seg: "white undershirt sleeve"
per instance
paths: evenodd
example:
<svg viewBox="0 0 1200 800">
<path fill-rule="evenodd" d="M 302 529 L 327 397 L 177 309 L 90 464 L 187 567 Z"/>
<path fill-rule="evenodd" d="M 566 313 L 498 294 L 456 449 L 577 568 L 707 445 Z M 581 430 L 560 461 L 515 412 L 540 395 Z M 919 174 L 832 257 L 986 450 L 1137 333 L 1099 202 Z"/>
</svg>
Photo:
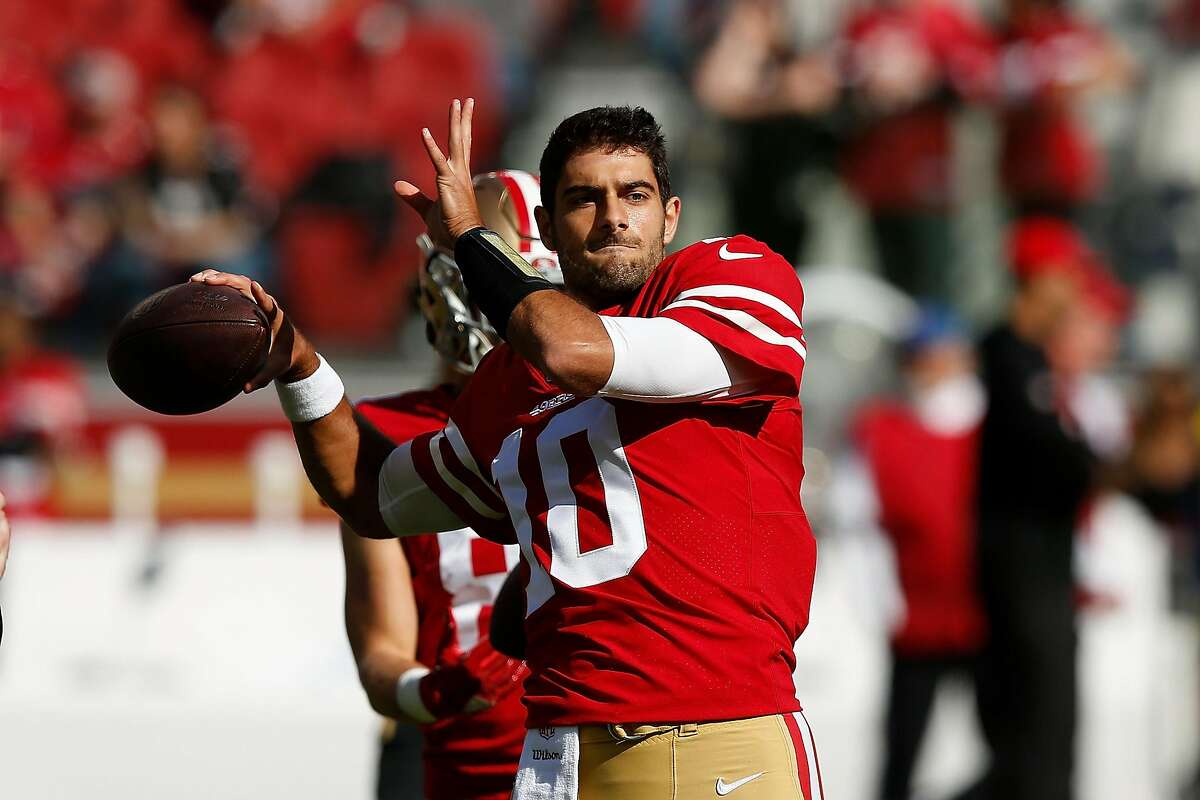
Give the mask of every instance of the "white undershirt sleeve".
<svg viewBox="0 0 1200 800">
<path fill-rule="evenodd" d="M 716 345 L 684 324 L 669 318 L 601 317 L 614 348 L 614 365 L 608 381 L 598 395 L 653 403 L 671 403 L 734 397 L 754 392 L 769 380 L 768 371 Z"/>
<path fill-rule="evenodd" d="M 456 530 L 465 527 L 464 523 L 427 485 L 416 470 L 411 454 L 411 442 L 396 447 L 385 461 L 380 471 L 378 500 L 381 516 L 393 534 L 399 537 L 435 532 Z"/>
</svg>

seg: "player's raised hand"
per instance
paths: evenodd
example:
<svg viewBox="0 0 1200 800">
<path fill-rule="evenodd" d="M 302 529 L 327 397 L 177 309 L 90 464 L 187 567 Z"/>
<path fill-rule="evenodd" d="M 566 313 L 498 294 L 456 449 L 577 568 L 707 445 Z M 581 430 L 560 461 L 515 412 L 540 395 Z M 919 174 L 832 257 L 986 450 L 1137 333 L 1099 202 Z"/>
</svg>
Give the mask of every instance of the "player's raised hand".
<svg viewBox="0 0 1200 800">
<path fill-rule="evenodd" d="M 257 304 L 264 312 L 270 325 L 271 335 L 271 346 L 265 365 L 242 389 L 247 393 L 262 388 L 276 379 L 282 379 L 286 382 L 299 380 L 313 373 L 319 365 L 316 351 L 308 340 L 294 327 L 277 302 L 259 283 L 245 276 L 206 269 L 190 277 L 191 282 L 230 286 Z"/>
<path fill-rule="evenodd" d="M 422 217 L 434 242 L 452 252 L 457 237 L 473 228 L 483 225 L 477 206 L 470 165 L 471 133 L 474 99 L 468 98 L 465 103 L 457 99 L 452 102 L 449 112 L 448 154 L 444 154 L 427 127 L 421 133 L 424 145 L 437 174 L 435 197 L 431 199 L 411 182 L 400 180 L 393 185 L 401 198 Z"/>
</svg>

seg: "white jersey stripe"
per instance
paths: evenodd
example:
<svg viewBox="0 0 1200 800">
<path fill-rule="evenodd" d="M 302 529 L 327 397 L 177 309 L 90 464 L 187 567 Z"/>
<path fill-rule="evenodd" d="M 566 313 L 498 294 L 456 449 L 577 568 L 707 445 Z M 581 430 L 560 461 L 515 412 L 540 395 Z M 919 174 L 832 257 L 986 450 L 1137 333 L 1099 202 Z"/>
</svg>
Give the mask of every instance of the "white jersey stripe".
<svg viewBox="0 0 1200 800">
<path fill-rule="evenodd" d="M 810 727 L 802 712 L 794 712 L 793 717 L 799 730 L 803 742 L 809 775 L 810 791 L 813 795 L 812 800 L 824 800 L 822 783 L 818 761 Z"/>
<path fill-rule="evenodd" d="M 750 314 L 739 310 L 722 308 L 694 299 L 675 301 L 662 310 L 665 311 L 680 308 L 697 308 L 728 320 L 757 338 L 769 344 L 789 347 L 797 353 L 802 359 L 806 358 L 806 347 L 795 338 L 783 336 Z"/>
<path fill-rule="evenodd" d="M 455 454 L 463 466 L 476 476 L 486 486 L 491 490 L 491 482 L 483 475 L 457 427 L 452 421 L 448 421 L 442 432 L 445 436 Z M 499 493 L 494 493 L 496 500 L 500 501 Z"/>
<path fill-rule="evenodd" d="M 476 513 L 491 519 L 503 519 L 504 514 L 489 507 L 472 489 L 461 482 L 449 469 L 444 462 L 441 451 L 440 443 L 444 437 L 444 433 L 440 432 L 430 439 L 429 446 L 431 458 L 442 480 L 472 508 Z"/>
<path fill-rule="evenodd" d="M 708 298 L 727 297 L 747 300 L 767 306 L 790 321 L 798 327 L 802 327 L 800 319 L 795 310 L 780 299 L 770 294 L 754 288 L 737 285 L 707 285 L 693 288 L 686 290 L 673 299 L 672 303 L 694 297 Z"/>
</svg>

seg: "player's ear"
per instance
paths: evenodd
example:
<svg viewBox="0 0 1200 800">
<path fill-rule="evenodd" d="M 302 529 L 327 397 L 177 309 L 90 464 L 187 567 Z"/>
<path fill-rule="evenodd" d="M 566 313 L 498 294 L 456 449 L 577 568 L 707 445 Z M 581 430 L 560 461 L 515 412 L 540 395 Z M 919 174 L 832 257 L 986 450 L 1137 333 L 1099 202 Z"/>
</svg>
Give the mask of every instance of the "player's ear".
<svg viewBox="0 0 1200 800">
<path fill-rule="evenodd" d="M 665 215 L 663 245 L 670 244 L 676 233 L 681 211 L 681 199 L 677 196 L 673 196 L 667 200 L 664 209 Z"/>
<path fill-rule="evenodd" d="M 550 215 L 544 207 L 539 205 L 535 209 L 535 218 L 539 231 L 542 242 L 547 248 L 553 251 L 558 250 L 554 239 L 552 222 Z"/>
</svg>

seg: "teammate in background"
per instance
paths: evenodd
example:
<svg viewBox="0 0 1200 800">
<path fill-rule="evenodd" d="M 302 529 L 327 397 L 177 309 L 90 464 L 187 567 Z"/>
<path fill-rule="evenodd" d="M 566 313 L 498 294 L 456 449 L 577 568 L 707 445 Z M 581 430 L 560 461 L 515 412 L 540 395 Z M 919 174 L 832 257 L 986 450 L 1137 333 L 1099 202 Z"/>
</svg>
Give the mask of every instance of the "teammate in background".
<svg viewBox="0 0 1200 800">
<path fill-rule="evenodd" d="M 393 541 L 360 538 L 343 523 L 342 537 L 346 566 L 346 625 L 364 688 L 375 710 L 398 721 L 418 723 L 423 731 L 424 796 L 430 800 L 508 800 L 525 734 L 525 713 L 520 701 L 525 665 L 495 653 L 488 642 L 489 619 L 498 588 L 519 558 L 518 547 L 485 541 L 468 528 Z M 501 340 L 468 298 L 453 260 L 423 235 L 419 240 L 423 253 L 419 301 L 431 342 L 444 360 L 443 381 L 433 389 L 359 401 L 355 408 L 382 433 L 399 444 L 425 432 L 440 430 L 447 422 L 452 405 L 483 356 Z M 531 224 L 538 194 L 537 177 L 524 172 L 507 171 L 477 176 L 474 183 L 482 218 L 553 283 L 562 284 L 557 257 L 543 246 Z M 380 755 L 378 798 L 411 798 L 415 792 L 410 737 L 393 733 L 386 736 Z"/>
<path fill-rule="evenodd" d="M 580 112 L 559 124 L 543 152 L 539 228 L 547 245 L 559 253 L 567 292 L 560 292 L 481 222 L 470 177 L 472 101 L 451 105 L 448 159 L 426 129 L 423 141 L 438 174 L 436 203 L 405 181 L 396 190 L 425 220 L 434 241 L 453 248 L 469 294 L 507 343 L 490 352 L 456 403 L 446 428 L 396 448 L 351 409 L 339 379 L 262 287 L 243 277 L 205 270 L 193 280 L 235 287 L 262 305 L 275 333 L 268 364 L 245 388 L 276 384 L 310 479 L 323 498 L 359 533 L 383 538 L 469 526 L 494 542 L 521 543 L 526 581 L 529 728 L 513 793 L 514 800 L 724 796 L 737 790 L 740 800 L 822 797 L 814 747 L 793 688 L 794 643 L 807 624 L 817 549 L 800 501 L 802 435 L 799 393 L 806 349 L 801 322 L 802 290 L 792 266 L 760 242 L 744 236 L 708 238 L 663 258 L 679 221 L 680 199 L 671 194 L 664 139 L 654 118 L 643 109 L 603 107 Z"/>
<path fill-rule="evenodd" d="M 875 517 L 864 523 L 878 526 L 893 546 L 904 609 L 891 634 L 892 667 L 885 736 L 886 753 L 879 797 L 883 800 L 905 800 L 910 797 L 912 776 L 939 682 L 956 674 L 969 677 L 984 639 L 984 620 L 976 589 L 975 542 L 977 453 L 985 400 L 965 331 L 947 310 L 925 308 L 903 346 L 903 371 L 907 392 L 903 401 L 874 401 L 857 415 L 853 437 L 869 477 L 875 508 L 860 510 Z"/>
</svg>

